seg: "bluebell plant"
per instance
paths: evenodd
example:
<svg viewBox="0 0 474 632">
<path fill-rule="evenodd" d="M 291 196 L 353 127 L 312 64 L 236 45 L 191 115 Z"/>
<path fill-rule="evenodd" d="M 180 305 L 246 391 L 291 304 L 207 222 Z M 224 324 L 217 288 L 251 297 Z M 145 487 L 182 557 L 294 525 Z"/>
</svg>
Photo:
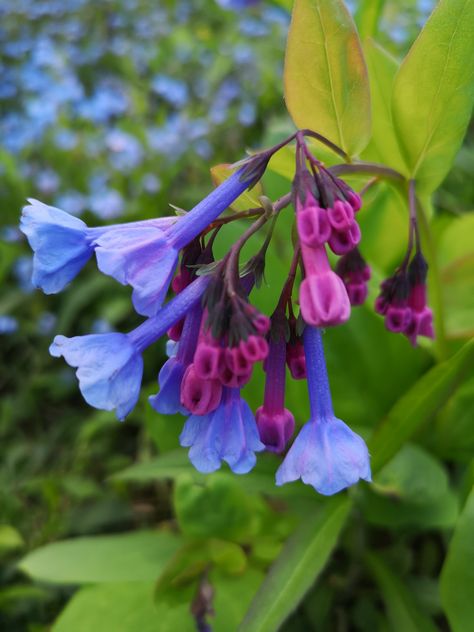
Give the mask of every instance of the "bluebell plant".
<svg viewBox="0 0 474 632">
<path fill-rule="evenodd" d="M 81 392 L 88 403 L 99 409 L 114 410 L 121 421 L 134 408 L 140 395 L 144 351 L 167 333 L 169 357 L 158 374 L 159 392 L 150 397 L 150 404 L 159 414 L 181 414 L 187 417 L 180 436 L 181 446 L 189 448 L 190 461 L 202 473 L 214 472 L 225 462 L 237 475 L 249 472 L 256 463 L 256 454 L 265 450 L 284 456 L 276 474 L 277 486 L 299 479 L 323 495 L 331 495 L 362 480 L 371 481 L 370 460 L 365 441 L 334 415 L 323 349 L 323 329 L 347 322 L 353 308 L 366 300 L 370 271 L 359 249 L 361 234 L 357 218 L 363 199 L 338 175 L 338 167 L 326 167 L 314 154 L 307 142 L 308 137 L 328 144 L 340 154 L 344 152 L 311 130 L 300 130 L 271 149 L 256 153 L 229 168 L 228 177 L 190 211 L 168 217 L 94 228 L 60 210 L 33 200 L 24 208 L 20 227 L 33 249 L 33 283 L 48 294 L 61 291 L 94 255 L 100 271 L 131 287 L 134 310 L 147 319 L 130 333 L 99 333 L 69 338 L 57 335 L 49 350 L 75 368 Z M 426 263 L 421 252 L 416 215 L 416 197 L 411 186 L 408 248 L 406 257 L 392 277 L 385 281 L 376 307 L 389 330 L 404 333 L 414 345 L 418 336 L 433 337 L 432 316 L 426 302 Z M 293 258 L 271 317 L 261 313 L 250 301 L 263 276 L 266 256 L 280 213 L 293 207 L 295 231 Z M 273 202 L 261 195 L 257 206 L 229 214 L 222 214 L 247 190 L 258 184 L 273 154 L 292 141 L 296 141 L 295 175 L 290 192 Z M 293 379 L 307 379 L 311 415 L 288 450 L 298 413 L 285 408 L 286 367 Z M 263 403 L 254 414 L 242 395 L 242 388 L 251 380 L 254 364 L 262 362 L 266 377 Z M 254 220 L 220 260 L 215 258 L 213 248 L 216 237 L 232 221 L 245 218 Z M 251 237 L 265 227 L 269 228 L 261 248 L 243 265 L 240 253 Z M 333 268 L 332 254 L 340 258 Z"/>
</svg>

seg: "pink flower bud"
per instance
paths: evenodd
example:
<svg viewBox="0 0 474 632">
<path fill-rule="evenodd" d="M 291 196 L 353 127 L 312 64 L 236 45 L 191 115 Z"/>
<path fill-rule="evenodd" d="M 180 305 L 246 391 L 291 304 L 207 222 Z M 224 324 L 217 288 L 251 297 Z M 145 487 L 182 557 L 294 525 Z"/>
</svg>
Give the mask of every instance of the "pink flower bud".
<svg viewBox="0 0 474 632">
<path fill-rule="evenodd" d="M 364 283 L 347 283 L 346 288 L 349 298 L 350 302 L 352 306 L 358 306 L 362 305 L 365 301 L 367 297 L 368 293 L 368 286 Z"/>
<path fill-rule="evenodd" d="M 259 313 L 253 320 L 253 324 L 255 327 L 258 333 L 262 336 L 266 335 L 270 329 L 271 322 L 269 318 L 263 314 Z"/>
<path fill-rule="evenodd" d="M 275 413 L 270 413 L 263 406 L 258 408 L 255 415 L 261 441 L 264 443 L 267 450 L 277 453 L 281 453 L 290 439 L 294 431 L 295 423 L 294 418 L 290 411 L 284 408 L 281 412 Z"/>
<path fill-rule="evenodd" d="M 225 351 L 225 361 L 227 366 L 233 374 L 237 376 L 244 375 L 248 374 L 252 369 L 253 362 L 246 357 L 239 345 L 238 347 L 226 348 Z"/>
<path fill-rule="evenodd" d="M 350 190 L 347 194 L 347 198 L 349 203 L 352 207 L 354 211 L 355 212 L 359 211 L 362 205 L 362 200 L 360 196 L 356 193 Z"/>
<path fill-rule="evenodd" d="M 346 254 L 356 247 L 359 243 L 361 238 L 361 233 L 360 228 L 356 221 L 353 221 L 349 228 L 343 231 L 333 231 L 329 240 L 329 245 L 333 252 L 338 255 L 342 255 Z"/>
<path fill-rule="evenodd" d="M 385 316 L 385 325 L 388 330 L 397 333 L 404 332 L 410 324 L 412 314 L 412 310 L 408 307 L 401 305 L 400 306 L 388 305 Z"/>
<path fill-rule="evenodd" d="M 203 379 L 218 379 L 220 366 L 224 362 L 223 353 L 223 349 L 215 345 L 209 344 L 205 342 L 199 342 L 193 359 L 196 374 Z"/>
<path fill-rule="evenodd" d="M 287 364 L 291 375 L 293 379 L 298 380 L 306 379 L 307 375 L 306 370 L 306 360 L 304 356 L 299 357 L 293 357 L 287 358 Z"/>
<path fill-rule="evenodd" d="M 268 354 L 268 342 L 261 336 L 250 335 L 245 342 L 243 339 L 239 344 L 239 348 L 242 354 L 249 362 L 254 363 L 265 359 Z"/>
<path fill-rule="evenodd" d="M 318 275 L 312 275 L 305 278 L 301 284 L 299 293 L 301 311 L 305 322 L 316 327 L 322 327 L 340 324 L 348 320 L 350 313 L 350 302 L 343 282 L 337 274 L 330 270 Z"/>
<path fill-rule="evenodd" d="M 411 321 L 404 332 L 413 346 L 417 346 L 417 336 L 424 336 L 433 339 L 434 337 L 433 321 L 432 310 L 426 306 L 420 311 L 412 311 L 411 316 Z"/>
<path fill-rule="evenodd" d="M 204 380 L 198 377 L 194 369 L 194 365 L 192 363 L 185 371 L 181 385 L 181 402 L 183 406 L 193 414 L 200 415 L 204 415 L 216 409 L 219 405 L 222 395 L 222 384 L 217 380 Z"/>
<path fill-rule="evenodd" d="M 350 229 L 354 219 L 354 211 L 349 202 L 342 202 L 338 200 L 334 203 L 333 207 L 328 209 L 328 215 L 329 221 L 334 230 L 339 231 L 345 231 Z"/>
<path fill-rule="evenodd" d="M 313 247 L 319 246 L 325 243 L 329 238 L 331 234 L 331 227 L 327 212 L 318 207 L 310 206 L 296 213 L 298 235 L 301 241 L 307 245 Z"/>
<path fill-rule="evenodd" d="M 294 343 L 288 343 L 286 346 L 286 362 L 292 376 L 296 380 L 306 379 L 306 359 L 304 351 L 304 347 L 301 341 L 298 340 Z"/>
<path fill-rule="evenodd" d="M 246 384 L 250 380 L 252 373 L 252 368 L 247 373 L 239 375 L 233 373 L 231 369 L 226 365 L 225 365 L 220 368 L 219 379 L 221 384 L 228 387 L 233 388 L 240 388 Z"/>
</svg>

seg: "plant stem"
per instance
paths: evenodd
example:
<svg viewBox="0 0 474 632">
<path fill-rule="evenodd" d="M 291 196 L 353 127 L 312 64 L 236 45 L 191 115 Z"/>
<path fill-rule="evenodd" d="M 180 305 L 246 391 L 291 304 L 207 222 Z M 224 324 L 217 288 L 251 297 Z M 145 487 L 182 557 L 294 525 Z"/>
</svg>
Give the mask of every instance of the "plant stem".
<svg viewBox="0 0 474 632">
<path fill-rule="evenodd" d="M 336 165 L 328 168 L 329 172 L 336 176 L 347 174 L 364 174 L 376 176 L 399 182 L 406 182 L 406 178 L 399 172 L 393 169 L 377 163 L 361 162 L 356 163 Z"/>
</svg>

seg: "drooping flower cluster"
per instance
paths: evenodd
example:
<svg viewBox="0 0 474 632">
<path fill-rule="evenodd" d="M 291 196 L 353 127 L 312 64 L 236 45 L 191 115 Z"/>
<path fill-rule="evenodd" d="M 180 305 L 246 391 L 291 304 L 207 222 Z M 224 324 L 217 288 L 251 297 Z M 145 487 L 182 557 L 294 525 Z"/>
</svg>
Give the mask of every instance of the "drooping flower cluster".
<svg viewBox="0 0 474 632">
<path fill-rule="evenodd" d="M 181 445 L 189 448 L 190 460 L 199 471 L 207 473 L 219 469 L 224 460 L 235 473 L 244 474 L 254 466 L 257 452 L 266 450 L 279 454 L 284 453 L 295 431 L 295 413 L 284 406 L 287 367 L 293 380 L 307 379 L 311 412 L 310 421 L 303 426 L 276 472 L 277 485 L 300 478 L 323 494 L 333 494 L 361 479 L 370 481 L 369 455 L 364 441 L 334 415 L 325 364 L 321 328 L 338 325 L 348 320 L 352 306 L 365 302 L 370 271 L 358 249 L 361 234 L 355 216 L 361 206 L 361 197 L 313 156 L 305 142 L 306 131 L 297 133 L 279 145 L 238 163 L 234 172 L 189 212 L 178 216 L 90 229 L 80 220 L 32 199 L 23 211 L 21 226 L 34 252 L 33 283 L 49 294 L 62 290 L 94 255 L 100 271 L 131 287 L 133 306 L 147 320 L 129 333 L 109 333 L 72 337 L 56 336 L 49 352 L 64 358 L 76 371 L 81 392 L 90 405 L 115 412 L 122 420 L 138 402 L 142 378 L 144 350 L 168 333 L 168 358 L 158 374 L 159 392 L 150 398 L 150 405 L 161 414 L 181 413 L 187 417 L 180 436 Z M 415 343 L 417 335 L 431 335 L 431 313 L 426 305 L 426 266 L 419 250 L 384 284 L 377 306 L 392 331 L 402 331 Z M 266 256 L 280 212 L 294 202 L 296 232 L 293 258 L 275 308 L 269 319 L 252 305 L 250 296 L 263 277 Z M 263 196 L 258 207 L 220 217 L 242 193 L 260 180 L 272 155 L 296 137 L 296 170 L 292 191 L 273 203 Z M 217 236 L 231 220 L 253 217 L 254 221 L 219 261 L 214 258 L 213 244 Z M 255 363 L 262 363 L 266 376 L 263 403 L 254 414 L 242 396 L 241 388 L 250 381 Z M 270 224 L 263 246 L 243 267 L 240 261 L 242 249 L 252 235 Z M 327 248 L 340 257 L 334 272 L 331 266 Z M 295 316 L 298 274 L 300 315 Z M 175 296 L 165 302 L 170 287 Z"/>
</svg>

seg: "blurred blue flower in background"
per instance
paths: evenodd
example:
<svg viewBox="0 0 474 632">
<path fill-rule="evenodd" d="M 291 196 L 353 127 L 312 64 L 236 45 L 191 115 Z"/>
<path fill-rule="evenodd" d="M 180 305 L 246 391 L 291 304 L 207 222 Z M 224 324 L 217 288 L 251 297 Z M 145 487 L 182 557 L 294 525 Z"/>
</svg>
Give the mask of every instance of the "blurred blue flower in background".
<svg viewBox="0 0 474 632">
<path fill-rule="evenodd" d="M 0 315 L 0 335 L 4 335 L 13 333 L 18 330 L 18 321 L 14 317 L 7 315 Z"/>
</svg>

